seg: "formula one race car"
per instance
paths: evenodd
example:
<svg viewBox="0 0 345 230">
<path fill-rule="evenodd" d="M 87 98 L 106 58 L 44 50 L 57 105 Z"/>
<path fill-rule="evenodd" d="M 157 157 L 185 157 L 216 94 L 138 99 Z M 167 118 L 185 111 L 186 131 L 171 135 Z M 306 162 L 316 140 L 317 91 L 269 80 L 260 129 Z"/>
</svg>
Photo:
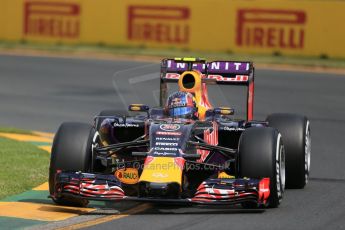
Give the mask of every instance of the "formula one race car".
<svg viewBox="0 0 345 230">
<path fill-rule="evenodd" d="M 129 104 L 129 111 L 138 113 L 132 117 L 115 111 L 103 111 L 95 119 L 93 125 L 78 123 L 63 123 L 58 130 L 54 139 L 50 164 L 49 179 L 50 196 L 57 204 L 77 206 L 86 206 L 89 200 L 120 201 L 126 200 L 163 203 L 209 205 L 224 205 L 241 204 L 244 208 L 267 207 L 276 207 L 281 203 L 285 188 L 302 188 L 307 184 L 309 175 L 311 148 L 310 123 L 305 116 L 289 114 L 270 114 L 265 121 L 253 121 L 254 68 L 251 62 L 218 61 L 210 62 L 195 58 L 163 59 L 161 64 L 160 87 L 160 107 L 154 108 L 141 104 Z M 208 99 L 207 84 L 217 84 L 240 85 L 247 87 L 247 119 L 233 120 L 234 109 L 227 107 L 213 108 Z M 168 97 L 167 84 L 177 82 L 179 90 Z"/>
</svg>

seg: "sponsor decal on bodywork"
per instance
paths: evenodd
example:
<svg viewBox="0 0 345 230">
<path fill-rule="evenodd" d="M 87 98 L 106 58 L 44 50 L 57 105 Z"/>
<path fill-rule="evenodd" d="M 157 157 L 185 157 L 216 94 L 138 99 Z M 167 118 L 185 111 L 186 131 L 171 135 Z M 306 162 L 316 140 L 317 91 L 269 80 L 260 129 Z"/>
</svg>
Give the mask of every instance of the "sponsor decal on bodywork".
<svg viewBox="0 0 345 230">
<path fill-rule="evenodd" d="M 207 70 L 212 73 L 220 73 L 224 72 L 229 73 L 239 73 L 237 74 L 243 73 L 250 70 L 251 66 L 250 62 L 243 62 L 223 61 L 213 61 L 215 62 L 201 63 L 193 63 L 192 68 L 204 73 L 207 65 Z M 187 71 L 188 69 L 188 64 L 186 63 L 177 62 L 173 60 L 167 60 L 167 70 L 170 72 L 180 72 Z"/>
<path fill-rule="evenodd" d="M 123 183 L 128 184 L 136 184 L 138 182 L 139 178 L 139 174 L 137 169 L 135 168 L 127 168 L 123 169 L 120 169 L 115 172 L 115 176 Z"/>
<path fill-rule="evenodd" d="M 152 172 L 152 177 L 157 178 L 167 178 L 169 175 L 166 173 L 158 172 L 154 172 L 153 174 Z"/>
<path fill-rule="evenodd" d="M 157 152 L 159 151 L 155 151 L 154 150 L 153 155 L 160 156 L 176 156 L 176 153 L 172 152 L 160 152 L 162 151 Z"/>
<path fill-rule="evenodd" d="M 158 146 L 178 146 L 178 143 L 166 142 L 156 142 L 155 145 Z"/>
<path fill-rule="evenodd" d="M 178 148 L 174 148 L 164 147 L 155 147 L 154 150 L 161 151 L 178 151 Z"/>
<path fill-rule="evenodd" d="M 231 127 L 225 126 L 221 129 L 225 131 L 244 131 L 245 129 L 246 128 L 235 127 Z"/>
<path fill-rule="evenodd" d="M 216 81 L 223 82 L 246 82 L 249 80 L 249 76 L 245 75 L 237 75 L 234 77 L 226 77 L 219 75 L 207 75 L 207 78 L 210 79 L 215 79 Z M 167 73 L 165 76 L 166 79 L 179 79 L 180 75 L 181 74 L 175 73 Z M 206 78 L 206 75 L 202 74 L 202 78 Z"/>
<path fill-rule="evenodd" d="M 137 127 L 135 128 L 139 127 L 139 124 L 127 123 L 114 123 L 113 126 L 116 127 L 127 127 L 125 128 L 132 127 Z"/>
<path fill-rule="evenodd" d="M 164 135 L 171 136 L 180 136 L 183 134 L 180 132 L 162 132 L 158 131 L 157 134 L 158 135 L 163 135 L 166 136 Z"/>
<path fill-rule="evenodd" d="M 181 138 L 169 137 L 156 137 L 156 141 L 179 141 L 180 139 Z"/>
<path fill-rule="evenodd" d="M 209 144 L 212 145 L 218 145 L 218 126 L 217 122 L 213 122 L 213 127 L 206 130 L 204 130 L 204 141 Z M 205 162 L 205 161 L 208 156 L 210 152 L 211 151 L 206 150 L 202 150 L 198 149 L 197 151 L 201 156 L 201 158 L 197 161 L 200 162 Z"/>
<path fill-rule="evenodd" d="M 162 124 L 161 126 L 160 124 L 160 129 L 166 131 L 170 132 L 171 131 L 175 131 L 179 130 L 181 126 L 177 124 Z"/>
</svg>

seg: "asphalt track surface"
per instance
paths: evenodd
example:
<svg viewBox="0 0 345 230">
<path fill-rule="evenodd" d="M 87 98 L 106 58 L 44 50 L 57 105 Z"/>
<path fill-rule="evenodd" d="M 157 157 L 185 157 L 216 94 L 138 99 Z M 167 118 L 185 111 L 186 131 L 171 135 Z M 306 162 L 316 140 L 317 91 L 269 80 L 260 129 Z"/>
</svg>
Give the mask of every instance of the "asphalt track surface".
<svg viewBox="0 0 345 230">
<path fill-rule="evenodd" d="M 225 209 L 209 209 L 193 207 L 177 207 L 153 206 L 146 211 L 90 227 L 90 229 L 233 229 L 345 229 L 345 92 L 345 76 L 320 73 L 306 73 L 287 71 L 258 70 L 256 74 L 255 107 L 254 112 L 256 119 L 265 119 L 266 115 L 275 112 L 285 112 L 305 114 L 311 120 L 312 139 L 311 180 L 304 190 L 287 190 L 283 202 L 279 208 L 262 211 L 247 211 L 235 208 Z M 158 77 L 159 65 L 139 62 L 71 59 L 67 58 L 56 58 L 0 56 L 0 125 L 44 131 L 54 132 L 62 121 L 74 121 L 91 122 L 93 116 L 103 109 L 120 109 L 136 95 L 143 102 L 149 101 L 151 104 L 155 104 L 158 86 Z M 244 93 L 239 88 L 229 87 L 220 87 L 213 90 L 216 95 L 211 98 L 219 104 L 228 103 L 238 111 L 238 116 L 243 116 L 244 112 L 237 98 L 242 97 Z M 128 70 L 117 74 L 116 72 Z"/>
</svg>

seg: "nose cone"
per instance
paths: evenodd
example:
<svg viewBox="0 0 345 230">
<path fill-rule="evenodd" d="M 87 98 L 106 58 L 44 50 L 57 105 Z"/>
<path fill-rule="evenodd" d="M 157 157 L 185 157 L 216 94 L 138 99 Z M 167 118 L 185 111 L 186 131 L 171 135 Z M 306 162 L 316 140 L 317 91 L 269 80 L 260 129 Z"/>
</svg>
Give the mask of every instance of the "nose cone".
<svg viewBox="0 0 345 230">
<path fill-rule="evenodd" d="M 143 182 L 139 183 L 139 193 L 141 197 L 162 198 L 176 198 L 180 197 L 181 190 L 181 186 L 176 183 L 160 183 L 146 182 Z"/>
<path fill-rule="evenodd" d="M 177 198 L 181 192 L 183 169 L 185 161 L 182 157 L 154 157 L 150 156 L 145 159 L 144 168 L 139 180 L 139 192 L 141 196 L 148 197 L 162 197 Z"/>
<path fill-rule="evenodd" d="M 140 177 L 139 182 L 161 183 L 165 183 L 167 184 L 172 183 L 176 183 L 181 186 L 182 182 L 182 175 L 183 171 L 184 159 L 180 157 L 147 157 L 145 162 L 143 171 Z"/>
</svg>

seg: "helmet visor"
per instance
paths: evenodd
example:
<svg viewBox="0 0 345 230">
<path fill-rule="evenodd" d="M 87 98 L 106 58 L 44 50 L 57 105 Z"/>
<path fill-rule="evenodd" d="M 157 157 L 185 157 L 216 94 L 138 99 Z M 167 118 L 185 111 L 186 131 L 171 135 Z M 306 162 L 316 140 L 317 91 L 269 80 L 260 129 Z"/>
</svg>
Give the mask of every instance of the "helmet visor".
<svg viewBox="0 0 345 230">
<path fill-rule="evenodd" d="M 186 118 L 190 118 L 192 117 L 195 110 L 194 107 L 175 107 L 177 108 L 173 108 L 169 109 L 170 116 L 177 117 Z"/>
</svg>

